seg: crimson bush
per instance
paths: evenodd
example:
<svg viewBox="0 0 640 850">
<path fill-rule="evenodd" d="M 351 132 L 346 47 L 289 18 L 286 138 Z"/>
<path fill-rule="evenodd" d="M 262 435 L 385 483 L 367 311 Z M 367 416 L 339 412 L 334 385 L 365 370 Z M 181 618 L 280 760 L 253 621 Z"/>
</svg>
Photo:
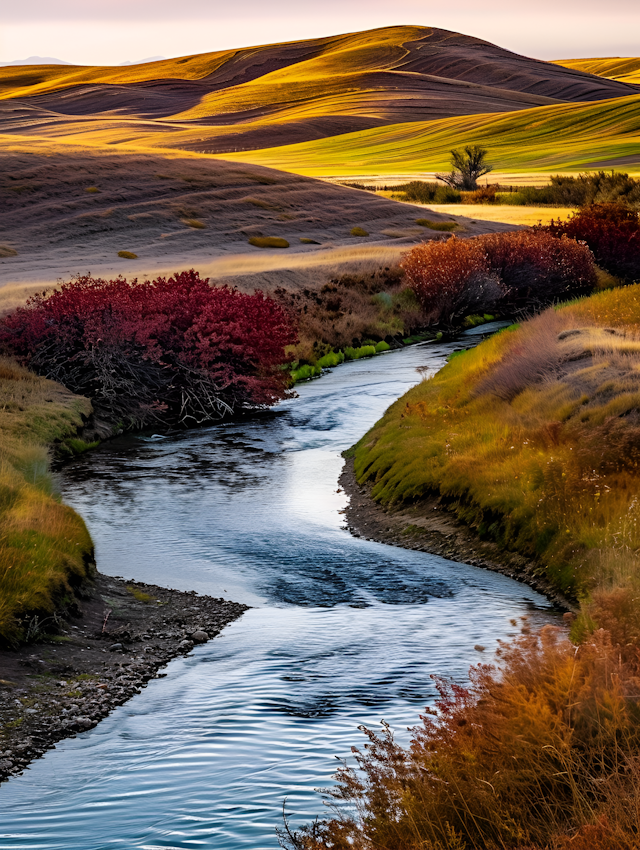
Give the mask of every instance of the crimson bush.
<svg viewBox="0 0 640 850">
<path fill-rule="evenodd" d="M 592 290 L 596 282 L 593 256 L 586 246 L 567 238 L 559 238 L 546 232 L 529 230 L 493 234 L 462 240 L 452 237 L 446 242 L 432 242 L 418 245 L 408 253 L 401 264 L 411 287 L 433 322 L 451 322 L 475 311 L 492 311 L 500 307 L 540 305 Z"/>
<path fill-rule="evenodd" d="M 638 212 L 616 203 L 591 204 L 580 210 L 565 221 L 552 220 L 551 224 L 538 228 L 555 236 L 564 236 L 586 243 L 592 252 L 598 265 L 610 273 L 628 281 L 640 281 L 640 217 Z"/>
<path fill-rule="evenodd" d="M 111 423 L 122 422 L 125 427 L 138 427 L 154 421 L 193 426 L 253 407 L 270 405 L 286 396 L 287 374 L 280 368 L 286 360 L 285 347 L 298 339 L 288 312 L 260 292 L 248 295 L 226 286 L 212 287 L 193 270 L 141 283 L 120 278 L 110 281 L 83 276 L 63 285 L 58 291 L 38 293 L 22 307 L 0 320 L 0 348 L 41 375 L 58 381 L 74 392 L 91 397 L 97 415 Z"/>
</svg>

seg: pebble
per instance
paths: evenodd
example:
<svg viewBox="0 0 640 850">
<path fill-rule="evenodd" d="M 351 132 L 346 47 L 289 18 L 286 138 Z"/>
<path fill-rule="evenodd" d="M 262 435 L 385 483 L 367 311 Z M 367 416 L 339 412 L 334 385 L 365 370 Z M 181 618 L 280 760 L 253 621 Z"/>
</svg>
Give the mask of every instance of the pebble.
<svg viewBox="0 0 640 850">
<path fill-rule="evenodd" d="M 209 641 L 209 635 L 205 631 L 201 630 L 196 630 L 198 631 L 193 632 L 190 639 L 196 643 L 203 643 Z"/>
</svg>

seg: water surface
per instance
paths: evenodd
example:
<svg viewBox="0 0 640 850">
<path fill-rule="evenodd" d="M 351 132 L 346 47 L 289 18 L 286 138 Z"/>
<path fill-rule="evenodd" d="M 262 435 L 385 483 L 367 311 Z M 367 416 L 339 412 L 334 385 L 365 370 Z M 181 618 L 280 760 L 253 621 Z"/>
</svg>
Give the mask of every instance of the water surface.
<svg viewBox="0 0 640 850">
<path fill-rule="evenodd" d="M 96 543 L 98 564 L 104 573 L 230 598 L 254 606 L 217 639 L 168 665 L 166 678 L 157 680 L 93 729 L 61 744 L 0 790 L 0 848 L 80 850 L 190 848 L 273 850 L 284 796 L 296 824 L 305 822 L 323 810 L 316 788 L 329 786 L 337 761 L 363 740 L 357 724 L 377 725 L 384 717 L 402 737 L 434 695 L 432 672 L 464 680 L 470 664 L 481 660 L 473 645 L 484 644 L 489 658 L 498 640 L 516 632 L 510 621 L 528 615 L 539 621 L 551 617 L 549 605 L 537 593 L 502 576 L 438 557 L 353 538 L 344 526 L 345 495 L 339 492 L 340 452 L 356 441 L 395 399 L 419 379 L 416 367 L 440 368 L 452 345 L 423 345 L 342 366 L 320 380 L 299 386 L 299 396 L 264 416 L 160 439 L 122 438 L 75 462 L 64 469 L 64 498 L 84 515 Z"/>
</svg>

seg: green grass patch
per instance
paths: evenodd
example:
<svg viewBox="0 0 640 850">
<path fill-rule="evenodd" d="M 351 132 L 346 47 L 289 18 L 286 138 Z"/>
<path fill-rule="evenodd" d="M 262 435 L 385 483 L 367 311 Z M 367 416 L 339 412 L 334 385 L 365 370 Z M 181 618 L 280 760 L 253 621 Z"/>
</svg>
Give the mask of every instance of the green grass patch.
<svg viewBox="0 0 640 850">
<path fill-rule="evenodd" d="M 118 254 L 119 257 L 125 259 L 137 259 L 138 255 L 132 252 L 128 251 L 119 251 Z"/>
<path fill-rule="evenodd" d="M 321 369 L 334 367 L 344 362 L 345 356 L 342 351 L 334 352 L 336 351 L 330 351 L 317 360 L 317 364 Z"/>
<path fill-rule="evenodd" d="M 369 232 L 363 228 L 359 226 L 354 226 L 350 232 L 351 236 L 358 237 L 365 237 L 369 236 Z"/>
<path fill-rule="evenodd" d="M 93 194 L 99 193 L 100 191 L 97 187 L 93 186 L 91 187 L 87 187 L 85 190 L 86 193 Z"/>
<path fill-rule="evenodd" d="M 376 355 L 376 346 L 371 344 L 369 345 L 365 345 L 358 347 L 348 347 L 344 349 L 345 360 L 356 360 Z"/>
<path fill-rule="evenodd" d="M 138 601 L 143 603 L 148 604 L 154 601 L 152 596 L 132 586 L 127 586 L 126 588 L 129 593 Z"/>
<path fill-rule="evenodd" d="M 303 244 L 311 244 L 316 245 L 320 244 L 318 241 L 313 239 L 304 237 L 300 237 L 300 242 Z"/>
</svg>

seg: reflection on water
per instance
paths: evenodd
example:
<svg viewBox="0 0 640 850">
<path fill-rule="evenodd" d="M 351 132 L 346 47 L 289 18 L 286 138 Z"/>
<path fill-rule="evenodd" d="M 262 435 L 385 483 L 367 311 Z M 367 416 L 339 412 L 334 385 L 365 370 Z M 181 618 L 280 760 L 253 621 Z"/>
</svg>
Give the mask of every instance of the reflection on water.
<svg viewBox="0 0 640 850">
<path fill-rule="evenodd" d="M 297 823 L 323 811 L 315 788 L 330 784 L 336 756 L 345 756 L 360 737 L 356 725 L 387 720 L 403 735 L 433 695 L 431 672 L 464 679 L 469 665 L 479 660 L 473 645 L 491 646 L 514 631 L 509 619 L 527 614 L 541 620 L 551 615 L 540 595 L 499 575 L 432 556 L 353 538 L 342 525 L 345 496 L 336 490 L 342 450 L 357 440 L 393 400 L 417 380 L 416 366 L 440 367 L 451 346 L 422 346 L 343 366 L 328 376 L 299 388 L 300 396 L 255 419 L 152 440 L 131 437 L 116 441 L 64 469 L 64 498 L 85 516 L 96 543 L 98 562 L 103 572 L 234 599 L 255 606 L 217 639 L 169 665 L 167 678 L 151 682 L 146 690 L 92 730 L 60 745 L 0 791 L 0 848 L 99 850 L 110 848 L 273 848 L 284 795 Z"/>
</svg>

